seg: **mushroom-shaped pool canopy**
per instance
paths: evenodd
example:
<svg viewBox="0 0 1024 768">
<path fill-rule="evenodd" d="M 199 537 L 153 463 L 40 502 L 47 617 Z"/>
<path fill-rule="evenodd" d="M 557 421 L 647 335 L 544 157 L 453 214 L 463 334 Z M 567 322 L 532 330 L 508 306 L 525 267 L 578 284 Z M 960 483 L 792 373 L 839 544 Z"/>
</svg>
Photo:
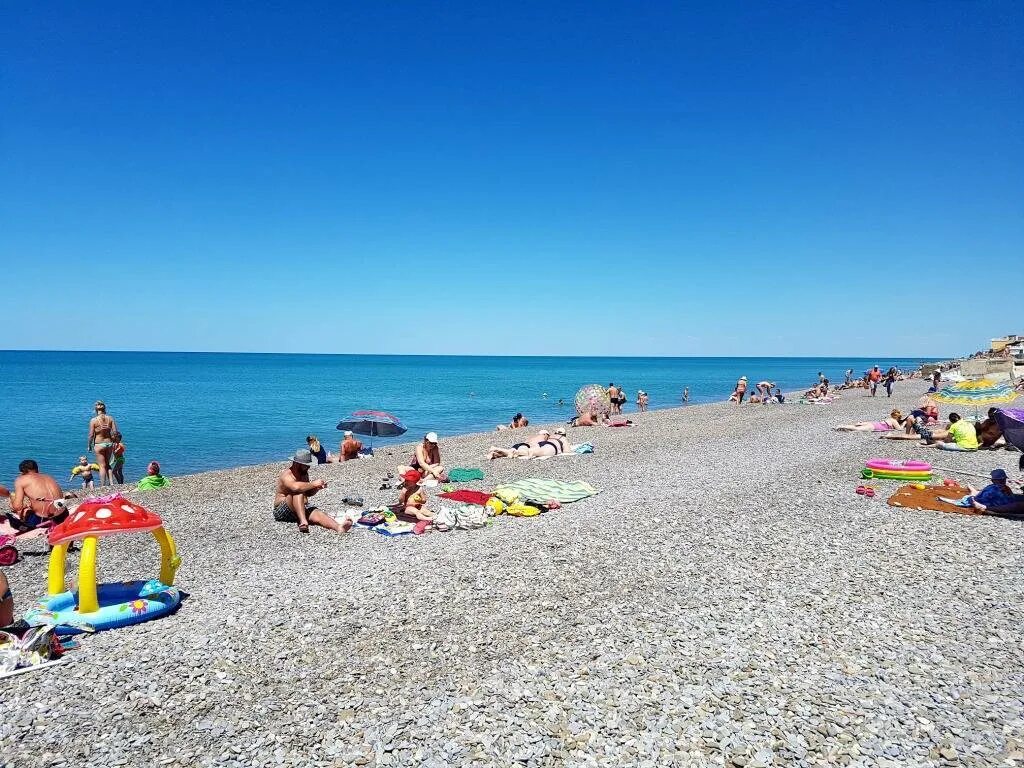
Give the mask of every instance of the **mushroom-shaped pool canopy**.
<svg viewBox="0 0 1024 768">
<path fill-rule="evenodd" d="M 51 529 L 48 535 L 49 545 L 54 546 L 63 543 L 82 540 L 88 537 L 98 537 L 122 533 L 142 533 L 152 531 L 162 527 L 163 522 L 159 515 L 149 511 L 140 505 L 131 503 L 120 496 L 115 496 L 89 499 L 81 504 L 63 523 Z"/>
<path fill-rule="evenodd" d="M 97 542 L 100 537 L 121 533 L 141 533 L 152 532 L 161 549 L 160 582 L 168 586 L 173 585 L 174 576 L 180 562 L 173 539 L 164 528 L 161 517 L 138 504 L 132 503 L 118 495 L 88 499 L 73 511 L 66 520 L 49 531 L 48 540 L 53 549 L 50 558 L 48 580 L 48 593 L 54 595 L 64 591 L 66 552 L 71 541 L 83 541 L 83 546 L 79 566 L 78 612 L 82 614 L 99 611 L 96 578 L 96 560 Z"/>
</svg>

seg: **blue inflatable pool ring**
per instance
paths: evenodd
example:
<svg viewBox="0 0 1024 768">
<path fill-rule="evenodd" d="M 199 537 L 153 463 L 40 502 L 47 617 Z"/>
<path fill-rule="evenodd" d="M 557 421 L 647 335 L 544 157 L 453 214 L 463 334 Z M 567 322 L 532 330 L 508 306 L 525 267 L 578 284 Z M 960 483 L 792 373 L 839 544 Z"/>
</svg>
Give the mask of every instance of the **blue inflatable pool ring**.
<svg viewBox="0 0 1024 768">
<path fill-rule="evenodd" d="M 181 595 L 177 587 L 165 585 L 158 580 L 141 581 L 98 584 L 97 593 L 100 609 L 94 612 L 82 613 L 77 610 L 77 593 L 68 591 L 45 597 L 26 613 L 25 620 L 32 625 L 46 624 L 55 625 L 57 635 L 70 635 L 92 630 L 98 631 L 122 627 L 165 616 L 177 609 L 181 602 Z"/>
</svg>

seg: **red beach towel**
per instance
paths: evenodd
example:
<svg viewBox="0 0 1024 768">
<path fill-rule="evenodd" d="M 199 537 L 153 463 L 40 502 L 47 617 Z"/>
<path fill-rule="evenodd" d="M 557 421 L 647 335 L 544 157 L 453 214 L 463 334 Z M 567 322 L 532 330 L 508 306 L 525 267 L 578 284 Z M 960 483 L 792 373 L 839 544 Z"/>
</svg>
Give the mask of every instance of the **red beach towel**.
<svg viewBox="0 0 1024 768">
<path fill-rule="evenodd" d="M 492 494 L 471 490 L 456 490 L 456 491 L 445 493 L 438 495 L 442 498 L 450 499 L 454 501 L 485 506 L 487 501 L 492 498 Z"/>
</svg>

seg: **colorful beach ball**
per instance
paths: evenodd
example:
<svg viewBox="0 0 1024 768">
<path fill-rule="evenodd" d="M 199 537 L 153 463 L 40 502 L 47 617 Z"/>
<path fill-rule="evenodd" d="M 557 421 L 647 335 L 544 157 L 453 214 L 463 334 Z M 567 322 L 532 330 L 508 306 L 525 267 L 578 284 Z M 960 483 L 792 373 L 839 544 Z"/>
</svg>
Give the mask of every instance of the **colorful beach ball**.
<svg viewBox="0 0 1024 768">
<path fill-rule="evenodd" d="M 607 390 L 599 385 L 593 384 L 582 387 L 575 396 L 575 407 L 578 414 L 590 413 L 608 415 L 611 411 L 611 403 Z"/>
</svg>

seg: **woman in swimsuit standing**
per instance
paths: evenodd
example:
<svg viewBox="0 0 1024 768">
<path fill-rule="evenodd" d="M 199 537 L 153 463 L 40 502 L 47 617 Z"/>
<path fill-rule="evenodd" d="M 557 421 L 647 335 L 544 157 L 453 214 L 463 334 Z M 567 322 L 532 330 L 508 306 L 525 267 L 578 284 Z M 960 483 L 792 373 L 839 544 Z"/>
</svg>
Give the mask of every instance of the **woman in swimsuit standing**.
<svg viewBox="0 0 1024 768">
<path fill-rule="evenodd" d="M 112 435 L 119 430 L 114 419 L 106 413 L 106 407 L 104 401 L 96 401 L 94 407 L 97 414 L 89 421 L 88 450 L 94 451 L 97 463 L 100 468 L 100 485 L 112 484 L 112 476 L 110 468 L 112 455 L 115 444 Z"/>
</svg>

